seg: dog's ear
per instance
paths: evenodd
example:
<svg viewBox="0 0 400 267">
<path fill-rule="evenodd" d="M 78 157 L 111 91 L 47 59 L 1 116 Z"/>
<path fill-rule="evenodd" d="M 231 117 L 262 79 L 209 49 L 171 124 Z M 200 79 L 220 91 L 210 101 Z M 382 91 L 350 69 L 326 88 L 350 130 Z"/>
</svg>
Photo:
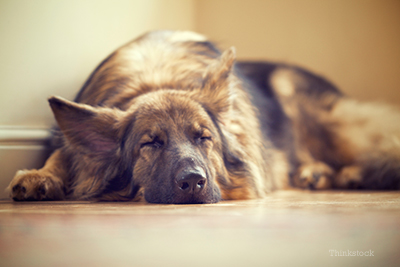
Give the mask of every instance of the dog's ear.
<svg viewBox="0 0 400 267">
<path fill-rule="evenodd" d="M 49 102 L 57 122 L 61 130 L 71 145 L 83 147 L 88 152 L 100 153 L 115 152 L 118 147 L 118 132 L 115 126 L 118 120 L 118 116 L 114 110 L 103 108 L 94 108 L 88 105 L 72 102 L 59 97 L 50 97 Z"/>
<path fill-rule="evenodd" d="M 236 52 L 234 47 L 231 47 L 223 52 L 221 56 L 219 57 L 217 61 L 210 65 L 207 71 L 204 76 L 203 88 L 218 88 L 225 85 L 230 74 L 232 70 L 236 57 Z"/>
<path fill-rule="evenodd" d="M 223 52 L 219 58 L 214 64 L 210 65 L 205 74 L 203 79 L 203 83 L 201 95 L 205 96 L 207 103 L 206 103 L 209 108 L 214 114 L 218 114 L 227 110 L 228 110 L 231 104 L 230 97 L 231 99 L 231 87 L 235 86 L 234 82 L 231 78 L 231 73 L 235 62 L 236 56 L 235 48 L 231 46 L 231 48 Z"/>
</svg>

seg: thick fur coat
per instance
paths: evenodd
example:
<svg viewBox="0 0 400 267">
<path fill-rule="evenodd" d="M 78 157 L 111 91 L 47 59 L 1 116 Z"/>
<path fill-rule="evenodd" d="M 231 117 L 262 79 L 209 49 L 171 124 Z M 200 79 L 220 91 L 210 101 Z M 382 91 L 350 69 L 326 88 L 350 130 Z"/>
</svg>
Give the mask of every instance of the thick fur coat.
<svg viewBox="0 0 400 267">
<path fill-rule="evenodd" d="M 121 201 L 144 199 L 153 203 L 213 203 L 223 200 L 261 198 L 272 190 L 293 187 L 316 189 L 343 188 L 399 189 L 400 185 L 400 115 L 396 109 L 383 105 L 359 103 L 342 95 L 331 83 L 320 77 L 297 67 L 263 62 L 247 62 L 235 63 L 235 50 L 231 48 L 222 53 L 202 35 L 191 32 L 159 31 L 146 34 L 118 49 L 100 64 L 91 75 L 73 102 L 54 96 L 49 101 L 61 133 L 55 136 L 57 147 L 42 169 L 19 171 L 9 185 L 10 196 L 15 200 L 73 199 Z"/>
</svg>

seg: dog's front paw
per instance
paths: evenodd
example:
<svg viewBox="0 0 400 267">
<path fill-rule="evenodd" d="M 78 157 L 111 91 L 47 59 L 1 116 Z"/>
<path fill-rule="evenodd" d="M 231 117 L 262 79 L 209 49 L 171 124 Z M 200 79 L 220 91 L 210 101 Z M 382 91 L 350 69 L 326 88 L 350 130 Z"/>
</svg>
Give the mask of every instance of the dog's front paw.
<svg viewBox="0 0 400 267">
<path fill-rule="evenodd" d="M 304 164 L 300 166 L 296 172 L 293 177 L 293 186 L 306 189 L 319 189 L 321 190 L 326 189 L 330 189 L 332 186 L 332 179 L 334 172 L 332 168 L 322 162 L 314 162 L 312 163 Z"/>
<path fill-rule="evenodd" d="M 46 200 L 59 200 L 65 197 L 63 182 L 58 178 L 47 172 L 40 170 L 22 170 L 17 172 L 7 189 L 11 198 L 16 201 Z"/>
</svg>

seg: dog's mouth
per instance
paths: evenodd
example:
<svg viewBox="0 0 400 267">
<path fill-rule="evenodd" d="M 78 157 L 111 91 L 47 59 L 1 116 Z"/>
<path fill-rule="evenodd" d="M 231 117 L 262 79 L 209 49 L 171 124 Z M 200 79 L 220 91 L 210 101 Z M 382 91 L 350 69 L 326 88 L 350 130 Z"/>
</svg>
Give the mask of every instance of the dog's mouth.
<svg viewBox="0 0 400 267">
<path fill-rule="evenodd" d="M 195 196 L 190 196 L 183 199 L 182 198 L 178 199 L 171 199 L 167 198 L 163 199 L 158 199 L 150 197 L 145 197 L 145 198 L 148 203 L 159 204 L 175 204 L 179 205 L 190 204 L 209 204 L 216 203 L 220 201 L 219 197 L 206 198 Z"/>
</svg>

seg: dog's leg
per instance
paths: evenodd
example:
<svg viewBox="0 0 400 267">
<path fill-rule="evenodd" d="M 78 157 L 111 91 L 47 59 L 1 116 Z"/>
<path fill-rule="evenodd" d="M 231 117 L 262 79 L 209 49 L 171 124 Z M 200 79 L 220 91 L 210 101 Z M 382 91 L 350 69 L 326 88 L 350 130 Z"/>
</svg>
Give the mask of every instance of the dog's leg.
<svg viewBox="0 0 400 267">
<path fill-rule="evenodd" d="M 363 103 L 341 96 L 334 87 L 322 79 L 300 70 L 293 68 L 280 68 L 273 73 L 271 79 L 271 87 L 284 112 L 290 121 L 293 134 L 293 145 L 298 166 L 292 177 L 294 186 L 304 188 L 308 187 L 317 189 L 330 187 L 348 189 L 400 189 L 400 127 L 398 123 L 400 119 L 400 113 L 398 109 L 387 105 L 372 103 Z"/>
<path fill-rule="evenodd" d="M 303 142 L 299 132 L 294 131 L 293 139 L 294 137 L 295 155 L 298 162 L 298 166 L 296 170 L 292 175 L 291 182 L 293 186 L 305 189 L 330 189 L 332 186 L 332 181 L 335 173 L 333 169 L 329 166 L 323 162 L 316 159 L 312 154 L 307 146 L 307 142 Z"/>
<path fill-rule="evenodd" d="M 16 201 L 37 200 L 60 200 L 65 198 L 65 182 L 67 175 L 62 158 L 61 151 L 60 149 L 54 152 L 48 159 L 45 164 L 44 167 L 38 170 L 21 170 L 17 172 L 7 189 L 11 198 Z"/>
<path fill-rule="evenodd" d="M 291 122 L 291 128 L 293 132 L 293 140 L 294 152 L 297 163 L 291 178 L 292 185 L 296 187 L 312 189 L 327 189 L 332 188 L 335 174 L 335 170 L 323 160 L 323 154 L 331 149 L 329 134 L 321 123 L 323 117 L 329 110 L 339 95 L 331 85 L 320 78 L 303 73 L 296 69 L 288 68 L 277 69 L 272 75 L 271 82 L 271 86 L 284 112 Z"/>
<path fill-rule="evenodd" d="M 374 103 L 364 103 L 350 99 L 343 99 L 335 105 L 330 114 L 331 120 L 338 122 L 334 134 L 341 142 L 337 144 L 343 148 L 347 148 L 345 153 L 339 154 L 340 158 L 347 154 L 352 160 L 349 162 L 339 171 L 334 183 L 335 187 L 356 189 L 360 188 L 369 189 L 384 189 L 396 190 L 400 189 L 400 109 L 386 104 Z"/>
</svg>

